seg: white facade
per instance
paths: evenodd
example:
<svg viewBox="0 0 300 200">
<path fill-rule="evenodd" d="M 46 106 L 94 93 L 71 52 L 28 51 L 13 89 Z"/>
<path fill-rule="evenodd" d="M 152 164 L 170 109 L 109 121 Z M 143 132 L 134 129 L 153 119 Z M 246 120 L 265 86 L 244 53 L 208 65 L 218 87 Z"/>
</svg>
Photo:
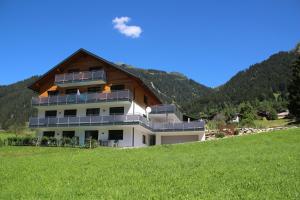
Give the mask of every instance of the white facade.
<svg viewBox="0 0 300 200">
<path fill-rule="evenodd" d="M 180 130 L 160 131 L 154 131 L 140 124 L 110 124 L 104 125 L 89 125 L 85 126 L 75 125 L 59 126 L 38 127 L 38 137 L 43 137 L 46 132 L 55 132 L 54 137 L 61 140 L 64 131 L 74 131 L 74 136 L 79 138 L 79 145 L 84 146 L 86 139 L 86 131 L 97 131 L 97 141 L 106 141 L 106 145 L 110 146 L 127 147 L 140 147 L 152 145 L 158 145 L 163 144 L 162 139 L 163 136 L 164 141 L 168 141 L 166 144 L 171 142 L 178 143 L 190 141 L 201 141 L 205 139 L 204 131 L 198 130 Z M 110 116 L 111 113 L 109 112 L 111 107 L 124 107 L 124 115 L 139 115 L 146 117 L 147 115 L 146 110 L 133 101 L 126 101 L 122 102 L 108 102 L 98 103 L 76 104 L 57 105 L 41 106 L 37 106 L 38 110 L 37 118 L 46 118 L 45 111 L 56 111 L 57 113 L 56 118 L 64 118 L 64 111 L 77 109 L 76 117 L 86 117 L 86 110 L 92 108 L 99 108 L 100 112 L 99 116 Z M 184 123 L 173 113 L 167 113 L 163 114 L 152 114 L 148 115 L 150 122 L 158 124 L 174 124 Z M 109 140 L 109 132 L 114 130 L 122 130 L 122 139 L 118 139 L 117 145 L 115 140 Z"/>
</svg>

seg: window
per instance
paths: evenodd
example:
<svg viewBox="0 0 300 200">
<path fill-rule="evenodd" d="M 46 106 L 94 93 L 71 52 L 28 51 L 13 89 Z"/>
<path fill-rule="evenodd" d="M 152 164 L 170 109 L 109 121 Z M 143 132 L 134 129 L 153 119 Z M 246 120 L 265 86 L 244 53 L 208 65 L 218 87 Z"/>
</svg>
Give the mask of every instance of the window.
<svg viewBox="0 0 300 200">
<path fill-rule="evenodd" d="M 108 140 L 123 140 L 123 130 L 109 130 L 109 133 Z"/>
<path fill-rule="evenodd" d="M 75 88 L 73 89 L 67 89 L 65 90 L 65 94 L 77 94 L 77 90 L 79 89 Z"/>
<path fill-rule="evenodd" d="M 55 135 L 55 131 L 44 131 L 43 134 L 44 137 L 54 137 Z"/>
<path fill-rule="evenodd" d="M 62 134 L 63 137 L 72 138 L 75 136 L 75 131 L 63 131 Z"/>
<path fill-rule="evenodd" d="M 77 113 L 77 110 L 73 109 L 75 110 L 64 110 L 64 117 L 75 117 Z"/>
<path fill-rule="evenodd" d="M 102 87 L 101 86 L 99 87 L 92 87 L 88 88 L 88 93 L 92 93 L 101 92 L 102 91 Z"/>
<path fill-rule="evenodd" d="M 89 130 L 85 131 L 85 139 L 89 139 L 91 137 L 93 139 L 98 140 L 98 130 Z"/>
<path fill-rule="evenodd" d="M 148 98 L 145 94 L 144 96 L 144 102 L 147 106 L 148 104 Z"/>
<path fill-rule="evenodd" d="M 112 85 L 111 87 L 111 91 L 124 90 L 125 89 L 125 85 Z"/>
<path fill-rule="evenodd" d="M 86 116 L 99 116 L 100 112 L 100 108 L 88 108 L 90 109 L 86 109 Z"/>
<path fill-rule="evenodd" d="M 110 115 L 124 115 L 124 107 L 110 107 L 110 111 L 109 109 Z"/>
<path fill-rule="evenodd" d="M 53 96 L 58 95 L 58 90 L 54 91 L 47 91 L 48 95 L 49 96 Z"/>
<path fill-rule="evenodd" d="M 89 71 L 94 71 L 101 70 L 103 68 L 101 67 L 91 67 L 90 66 Z"/>
<path fill-rule="evenodd" d="M 49 111 L 45 111 L 45 115 L 46 119 L 48 117 L 56 117 L 57 115 L 57 111 L 55 110 L 51 110 Z"/>
<path fill-rule="evenodd" d="M 69 69 L 68 72 L 69 73 L 79 72 L 79 69 Z"/>
<path fill-rule="evenodd" d="M 142 140 L 143 144 L 146 144 L 146 136 L 144 135 L 142 135 Z"/>
</svg>

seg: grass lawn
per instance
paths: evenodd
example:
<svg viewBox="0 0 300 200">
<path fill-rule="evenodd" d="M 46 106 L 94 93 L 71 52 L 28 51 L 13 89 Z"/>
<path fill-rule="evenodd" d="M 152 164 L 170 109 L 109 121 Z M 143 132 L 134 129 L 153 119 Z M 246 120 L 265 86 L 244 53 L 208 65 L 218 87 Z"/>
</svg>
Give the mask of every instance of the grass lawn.
<svg viewBox="0 0 300 200">
<path fill-rule="evenodd" d="M 218 199 L 300 199 L 300 129 L 291 129 L 289 130 L 223 139 L 199 143 L 161 146 L 136 149 L 123 149 L 99 148 L 91 150 L 83 149 L 40 147 L 0 147 L 0 199 Z"/>
<path fill-rule="evenodd" d="M 273 127 L 286 126 L 291 122 L 293 121 L 289 119 L 281 119 L 273 120 L 269 120 L 263 119 L 265 120 L 255 120 L 254 123 L 256 127 L 261 128 L 268 128 Z"/>
</svg>

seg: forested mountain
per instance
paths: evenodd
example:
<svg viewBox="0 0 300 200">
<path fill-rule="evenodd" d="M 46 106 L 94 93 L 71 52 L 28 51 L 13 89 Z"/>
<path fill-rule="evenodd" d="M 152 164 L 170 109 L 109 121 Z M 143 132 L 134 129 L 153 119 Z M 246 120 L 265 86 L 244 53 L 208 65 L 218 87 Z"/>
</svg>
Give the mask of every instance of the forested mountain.
<svg viewBox="0 0 300 200">
<path fill-rule="evenodd" d="M 129 65 L 123 64 L 119 66 L 141 78 L 160 98 L 165 103 L 176 103 L 182 110 L 182 111 L 195 117 L 199 117 L 201 113 L 209 113 L 212 109 L 216 112 L 229 104 L 235 106 L 242 102 L 249 101 L 261 101 L 265 100 L 270 101 L 286 99 L 287 93 L 287 86 L 289 82 L 291 74 L 290 64 L 297 58 L 294 50 L 289 52 L 280 52 L 271 56 L 266 60 L 260 63 L 254 65 L 243 71 L 239 72 L 227 82 L 223 85 L 214 89 L 210 88 L 196 82 L 177 72 L 168 72 L 149 69 L 149 70 L 137 68 Z M 7 129 L 13 125 L 24 126 L 24 122 L 27 121 L 29 116 L 34 112 L 30 105 L 30 100 L 34 93 L 26 87 L 39 78 L 36 76 L 17 83 L 5 86 L 0 86 L 0 125 L 3 129 Z"/>
<path fill-rule="evenodd" d="M 260 63 L 254 64 L 247 69 L 239 72 L 223 85 L 215 89 L 213 93 L 203 98 L 199 98 L 190 104 L 183 105 L 184 109 L 188 112 L 196 116 L 201 112 L 209 112 L 211 108 L 217 110 L 229 104 L 236 105 L 242 102 L 249 101 L 278 100 L 287 100 L 287 87 L 290 81 L 292 71 L 290 66 L 296 60 L 296 54 L 294 50 L 289 52 L 280 52 L 271 56 L 266 60 Z"/>
<path fill-rule="evenodd" d="M 4 129 L 15 128 L 10 126 L 15 125 L 21 128 L 25 126 L 24 122 L 27 121 L 29 116 L 33 113 L 33 109 L 31 107 L 31 98 L 34 94 L 34 92 L 27 88 L 30 84 L 37 80 L 37 76 L 6 86 L 0 86 L 0 127 Z"/>
</svg>

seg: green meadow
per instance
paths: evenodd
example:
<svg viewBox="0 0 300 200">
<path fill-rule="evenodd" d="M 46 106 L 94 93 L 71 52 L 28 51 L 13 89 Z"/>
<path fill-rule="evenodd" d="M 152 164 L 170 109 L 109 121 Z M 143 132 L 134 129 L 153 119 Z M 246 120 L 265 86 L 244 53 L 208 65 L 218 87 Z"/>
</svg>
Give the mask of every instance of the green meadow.
<svg viewBox="0 0 300 200">
<path fill-rule="evenodd" d="M 89 149 L 46 147 L 0 147 L 0 199 L 218 199 L 300 199 L 300 129 L 289 129 L 289 130 L 220 139 L 212 141 L 134 149 L 123 149 L 103 148 Z"/>
</svg>

